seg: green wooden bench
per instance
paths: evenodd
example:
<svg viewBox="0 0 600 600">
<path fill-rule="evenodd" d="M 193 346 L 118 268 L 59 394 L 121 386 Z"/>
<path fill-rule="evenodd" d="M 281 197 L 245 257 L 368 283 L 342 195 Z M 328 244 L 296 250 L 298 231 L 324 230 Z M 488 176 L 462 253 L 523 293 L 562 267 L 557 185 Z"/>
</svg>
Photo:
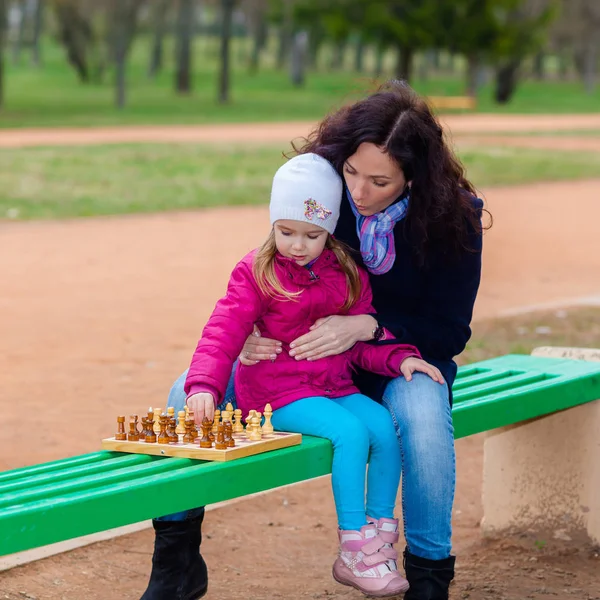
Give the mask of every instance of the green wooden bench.
<svg viewBox="0 0 600 600">
<path fill-rule="evenodd" d="M 102 451 L 0 473 L 0 556 L 129 524 L 200 505 L 207 505 L 321 476 L 330 473 L 332 454 L 330 442 L 304 435 L 302 445 L 229 462 L 209 462 Z M 453 419 L 457 438 L 520 422 L 600 399 L 600 363 L 516 355 L 509 355 L 460 368 L 454 387 Z"/>
</svg>

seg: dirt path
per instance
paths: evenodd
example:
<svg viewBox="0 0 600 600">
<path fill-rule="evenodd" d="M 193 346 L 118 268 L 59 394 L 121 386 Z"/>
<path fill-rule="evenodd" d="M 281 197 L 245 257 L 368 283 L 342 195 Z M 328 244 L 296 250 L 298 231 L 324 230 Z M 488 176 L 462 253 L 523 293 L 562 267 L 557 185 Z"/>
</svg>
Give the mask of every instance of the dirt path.
<svg viewBox="0 0 600 600">
<path fill-rule="evenodd" d="M 96 450 L 99 442 L 114 426 L 114 415 L 163 403 L 171 382 L 189 362 L 190 353 L 217 296 L 223 291 L 229 270 L 242 254 L 262 240 L 267 230 L 267 208 L 242 207 L 171 214 L 67 221 L 0 224 L 2 247 L 0 254 L 0 371 L 3 375 L 0 398 L 3 409 L 3 434 L 0 439 L 0 470 Z M 480 319 L 521 305 L 584 295 L 600 294 L 599 181 L 489 189 L 485 196 L 497 222 L 486 237 L 484 275 L 475 315 Z M 327 480 L 318 480 L 211 512 L 207 527 L 206 555 L 212 568 L 211 600 L 285 598 L 357 598 L 361 595 L 332 584 L 326 565 L 334 552 L 334 512 Z M 547 559 L 530 557 L 531 547 L 519 548 L 512 543 L 488 548 L 480 543 L 481 436 L 458 441 L 458 486 L 455 510 L 455 546 L 461 561 L 455 598 L 500 599 L 544 598 L 539 579 L 552 590 L 569 589 L 561 598 L 600 599 L 600 589 L 578 588 L 574 580 L 589 581 L 590 558 L 556 561 L 556 550 Z M 139 598 L 149 572 L 152 547 L 152 532 L 145 531 L 0 573 L 0 598 L 38 598 L 46 600 L 118 600 Z M 34 444 L 24 438 L 21 427 L 25 416 L 35 415 L 39 434 Z M 540 576 L 530 558 L 544 562 L 545 576 Z"/>
<path fill-rule="evenodd" d="M 167 142 L 230 142 L 271 143 L 287 142 L 296 137 L 309 134 L 315 123 L 305 122 L 224 124 L 216 125 L 147 126 L 122 126 L 86 128 L 9 129 L 0 130 L 0 148 L 51 145 L 85 145 L 114 143 Z M 478 114 L 474 115 L 443 115 L 442 120 L 454 136 L 504 132 L 555 131 L 564 131 L 580 129 L 600 129 L 600 114 L 564 115 L 513 115 Z"/>
</svg>

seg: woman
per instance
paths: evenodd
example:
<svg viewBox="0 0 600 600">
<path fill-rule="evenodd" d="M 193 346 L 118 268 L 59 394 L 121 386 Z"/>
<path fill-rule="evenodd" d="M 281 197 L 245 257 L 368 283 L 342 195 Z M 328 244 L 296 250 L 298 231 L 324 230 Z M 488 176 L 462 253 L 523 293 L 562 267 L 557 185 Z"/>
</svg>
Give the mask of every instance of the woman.
<svg viewBox="0 0 600 600">
<path fill-rule="evenodd" d="M 346 188 L 335 236 L 356 251 L 355 260 L 369 271 L 376 315 L 334 316 L 317 321 L 308 333 L 295 340 L 293 352 L 298 360 L 314 360 L 343 352 L 359 341 L 387 342 L 380 338 L 385 327 L 401 342 L 419 347 L 423 358 L 440 369 L 446 382 L 443 386 L 418 373 L 409 380 L 402 377 L 390 379 L 358 372 L 354 381 L 362 392 L 382 402 L 392 416 L 398 437 L 402 466 L 402 503 L 406 544 L 403 561 L 410 587 L 404 600 L 447 600 L 455 559 L 451 554 L 451 519 L 455 485 L 455 459 L 450 390 L 457 371 L 453 358 L 463 350 L 469 338 L 472 311 L 480 280 L 482 234 L 480 221 L 482 206 L 462 167 L 444 141 L 443 130 L 424 101 L 404 84 L 392 81 L 367 98 L 327 116 L 296 153 L 313 152 L 329 160 L 344 178 Z M 280 351 L 278 340 L 263 339 L 257 331 L 248 340 L 240 358 L 244 364 L 255 364 L 261 360 L 274 360 Z M 201 520 L 192 512 L 188 521 L 173 521 L 189 542 L 187 557 L 179 564 L 192 566 L 199 563 L 196 541 Z M 158 528 L 151 584 L 143 600 L 170 597 L 151 592 L 163 578 L 157 566 L 166 551 Z M 173 387 L 171 405 L 183 403 L 183 376 Z M 181 571 L 181 578 L 189 578 L 189 568 Z M 179 598 L 197 598 L 182 592 Z M 170 563 L 171 577 L 177 568 Z"/>
</svg>

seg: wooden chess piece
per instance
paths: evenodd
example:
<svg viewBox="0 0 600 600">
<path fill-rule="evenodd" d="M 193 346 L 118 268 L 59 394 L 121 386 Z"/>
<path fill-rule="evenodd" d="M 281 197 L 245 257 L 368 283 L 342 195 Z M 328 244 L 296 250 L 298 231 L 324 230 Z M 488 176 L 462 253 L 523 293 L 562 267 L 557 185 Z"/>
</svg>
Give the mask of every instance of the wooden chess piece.
<svg viewBox="0 0 600 600">
<path fill-rule="evenodd" d="M 235 447 L 235 441 L 233 437 L 233 430 L 232 425 L 230 421 L 227 421 L 224 426 L 224 432 L 225 442 L 227 445 L 227 447 Z"/>
<path fill-rule="evenodd" d="M 218 430 L 218 426 L 221 421 L 220 422 L 221 415 L 221 411 L 217 408 L 214 413 L 214 416 L 212 430 L 213 434 L 217 435 L 216 434 Z"/>
<path fill-rule="evenodd" d="M 233 433 L 243 433 L 244 429 L 242 421 L 242 413 L 241 409 L 236 409 L 234 412 L 234 416 Z"/>
<path fill-rule="evenodd" d="M 141 429 L 142 430 L 138 429 L 138 421 L 140 420 L 137 415 L 133 415 L 129 418 L 134 420 L 135 427 L 135 431 L 138 435 L 138 439 L 141 439 L 143 436 L 143 425 L 141 425 Z"/>
<path fill-rule="evenodd" d="M 137 415 L 131 415 L 130 420 L 129 427 L 130 425 L 130 430 L 127 436 L 128 441 L 139 441 L 139 433 L 137 429 L 137 423 L 138 419 Z"/>
<path fill-rule="evenodd" d="M 181 435 L 185 434 L 185 419 L 186 415 L 185 411 L 178 411 L 178 422 L 177 426 L 176 431 L 177 434 Z"/>
<path fill-rule="evenodd" d="M 263 435 L 270 435 L 275 431 L 271 423 L 271 419 L 273 413 L 271 405 L 267 403 L 264 410 L 264 414 L 265 420 L 262 427 L 262 431 Z"/>
<path fill-rule="evenodd" d="M 169 437 L 167 431 L 168 417 L 166 414 L 162 414 L 159 418 L 159 423 L 160 429 L 157 442 L 160 444 L 169 444 Z"/>
<path fill-rule="evenodd" d="M 156 433 L 154 433 L 153 426 L 154 423 L 152 418 L 147 418 L 146 421 L 146 426 L 147 426 L 145 438 L 145 442 L 150 443 L 154 443 L 158 440 L 157 439 Z"/>
<path fill-rule="evenodd" d="M 169 418 L 174 417 L 175 415 L 175 408 L 170 406 L 168 407 L 167 408 L 167 414 Z"/>
<path fill-rule="evenodd" d="M 250 432 L 252 431 L 252 418 L 253 418 L 256 411 L 253 409 L 251 409 L 248 414 L 245 420 L 246 420 L 246 426 L 245 433 L 248 440 L 250 436 Z"/>
<path fill-rule="evenodd" d="M 222 450 L 227 449 L 227 445 L 224 438 L 224 428 L 222 423 L 219 423 L 217 429 L 215 444 L 215 449 Z"/>
<path fill-rule="evenodd" d="M 160 419 L 161 411 L 158 407 L 154 409 L 153 418 L 153 430 L 155 434 L 159 434 L 160 432 Z"/>
<path fill-rule="evenodd" d="M 186 443 L 193 443 L 195 437 L 193 429 L 194 431 L 194 423 L 190 419 L 186 419 L 185 424 L 185 428 L 186 432 L 183 437 L 183 442 Z"/>
<path fill-rule="evenodd" d="M 202 432 L 202 436 L 199 443 L 200 448 L 212 448 L 213 443 L 210 437 L 210 431 L 212 427 L 211 421 L 205 416 L 201 425 Z"/>
<path fill-rule="evenodd" d="M 118 416 L 117 419 L 118 429 L 117 427 L 117 432 L 115 435 L 115 440 L 120 440 L 118 441 L 126 440 L 127 436 L 125 432 L 125 427 L 124 425 L 125 421 L 125 417 L 123 416 Z"/>
<path fill-rule="evenodd" d="M 190 410 L 189 409 L 187 420 L 191 421 L 192 425 L 191 429 L 190 427 L 190 432 L 192 436 L 192 443 L 198 436 L 198 430 L 196 426 L 195 420 L 195 416 L 194 411 Z"/>
<path fill-rule="evenodd" d="M 153 431 L 154 410 L 150 407 L 148 410 L 147 417 L 146 428 L 145 426 L 146 431 L 144 435 L 144 440 L 151 430 Z"/>
<path fill-rule="evenodd" d="M 168 419 L 167 430 L 168 435 L 170 443 L 179 443 L 179 436 L 176 432 L 176 418 L 173 416 Z"/>
<path fill-rule="evenodd" d="M 250 428 L 249 441 L 260 441 L 262 438 L 262 433 L 260 427 L 260 419 L 256 414 L 251 418 Z"/>
</svg>

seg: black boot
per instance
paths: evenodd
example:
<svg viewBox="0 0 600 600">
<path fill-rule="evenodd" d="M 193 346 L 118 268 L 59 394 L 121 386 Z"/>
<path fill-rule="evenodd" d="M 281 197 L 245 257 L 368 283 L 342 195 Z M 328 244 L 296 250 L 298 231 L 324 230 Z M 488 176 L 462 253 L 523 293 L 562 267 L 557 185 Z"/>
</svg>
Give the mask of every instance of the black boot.
<svg viewBox="0 0 600 600">
<path fill-rule="evenodd" d="M 454 575 L 455 556 L 451 556 L 445 559 L 439 560 L 432 560 L 421 558 L 411 554 L 406 549 L 404 552 L 404 567 L 410 587 L 404 596 L 404 600 L 448 600 L 449 596 L 449 587 Z"/>
<path fill-rule="evenodd" d="M 208 583 L 207 567 L 199 551 L 201 540 L 201 526 L 204 516 L 204 508 L 192 518 L 182 521 L 174 521 L 152 520 L 155 531 L 155 543 L 152 561 L 152 570 L 148 587 L 140 600 L 197 600 L 206 594 Z"/>
</svg>

